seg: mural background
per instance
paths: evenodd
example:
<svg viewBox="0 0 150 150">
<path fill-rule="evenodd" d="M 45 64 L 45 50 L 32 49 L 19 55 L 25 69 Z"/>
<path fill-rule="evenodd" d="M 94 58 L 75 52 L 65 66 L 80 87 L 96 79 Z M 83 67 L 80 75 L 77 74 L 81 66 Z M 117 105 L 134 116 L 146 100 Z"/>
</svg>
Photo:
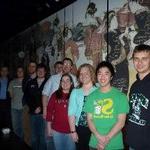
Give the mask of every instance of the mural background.
<svg viewBox="0 0 150 150">
<path fill-rule="evenodd" d="M 62 60 L 65 56 L 71 58 L 74 62 L 76 68 L 78 68 L 81 64 L 86 63 L 92 64 L 95 68 L 98 63 L 103 60 L 107 60 L 111 62 L 114 66 L 116 71 L 116 75 L 113 81 L 113 85 L 117 87 L 124 92 L 127 93 L 130 85 L 135 78 L 135 70 L 134 72 L 131 56 L 132 56 L 132 52 L 135 46 L 142 43 L 150 44 L 150 4 L 145 0 L 110 0 L 108 4 L 106 0 L 79 0 L 71 5 L 52 15 L 22 32 L 0 46 L 0 64 L 6 63 L 9 65 L 11 74 L 13 74 L 15 69 L 18 64 L 23 64 L 26 68 L 26 66 L 30 60 L 35 60 L 39 63 L 41 62 L 45 63 L 48 67 L 50 74 L 53 74 L 54 71 L 53 66 L 56 61 Z"/>
</svg>

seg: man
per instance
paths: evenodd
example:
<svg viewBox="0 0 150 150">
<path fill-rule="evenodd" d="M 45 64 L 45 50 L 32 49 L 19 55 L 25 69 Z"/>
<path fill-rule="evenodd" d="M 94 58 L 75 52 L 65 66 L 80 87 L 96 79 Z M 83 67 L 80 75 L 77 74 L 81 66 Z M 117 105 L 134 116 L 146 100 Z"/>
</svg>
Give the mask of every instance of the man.
<svg viewBox="0 0 150 150">
<path fill-rule="evenodd" d="M 126 118 L 126 112 L 127 114 L 129 108 L 128 104 L 127 97 L 117 89 L 111 86 L 111 81 L 114 75 L 114 70 L 112 65 L 108 62 L 103 62 L 99 63 L 96 70 L 97 79 L 101 87 L 97 89 L 87 97 L 84 110 L 87 112 L 87 119 L 89 127 L 92 133 L 89 145 L 91 150 L 100 150 L 115 149 L 120 150 L 124 148 L 123 143 L 122 135 L 121 131 L 124 126 Z"/>
<path fill-rule="evenodd" d="M 23 94 L 22 87 L 22 83 L 24 76 L 24 68 L 22 66 L 18 66 L 16 70 L 16 78 L 15 78 L 11 81 L 9 85 L 8 90 L 10 94 L 11 100 L 11 111 L 12 125 L 14 133 L 23 140 L 23 109 L 22 102 Z"/>
<path fill-rule="evenodd" d="M 36 78 L 29 81 L 27 86 L 26 88 L 26 92 L 25 94 L 27 99 L 26 100 L 27 104 L 29 108 L 30 117 L 31 125 L 31 139 L 32 149 L 35 150 L 46 150 L 45 132 L 45 121 L 43 120 L 42 113 L 43 108 L 42 105 L 42 92 L 44 85 L 45 84 L 47 79 L 46 78 L 46 66 L 42 64 L 39 64 L 37 67 L 37 76 Z"/>
<path fill-rule="evenodd" d="M 43 107 L 43 118 L 46 119 L 47 109 L 47 107 L 48 101 L 52 94 L 54 92 L 58 89 L 61 77 L 63 73 L 70 73 L 71 77 L 72 76 L 74 83 L 75 87 L 77 85 L 77 81 L 75 76 L 72 73 L 71 75 L 72 66 L 73 68 L 73 63 L 71 59 L 69 58 L 64 58 L 63 63 L 63 72 L 58 74 L 54 75 L 51 76 L 46 83 L 42 92 L 43 98 L 42 97 Z M 53 139 L 50 137 L 48 137 L 47 140 L 47 149 L 54 149 L 52 150 L 56 149 L 54 147 Z"/>
<path fill-rule="evenodd" d="M 30 81 L 31 80 L 36 78 L 36 70 L 37 66 L 36 62 L 32 61 L 30 61 L 28 65 L 27 72 L 28 70 L 28 72 L 27 76 L 23 79 L 22 84 L 22 88 L 24 93 L 22 101 L 23 105 L 23 118 L 24 134 L 25 142 L 30 145 L 31 141 L 30 142 L 31 136 L 31 129 L 29 116 L 28 111 L 29 108 L 28 107 L 26 101 L 29 98 L 27 97 L 26 96 L 26 88 L 28 84 Z"/>
<path fill-rule="evenodd" d="M 23 80 L 23 81 L 22 85 L 24 94 L 26 91 L 26 87 L 29 81 L 32 79 L 36 78 L 36 69 L 37 65 L 36 62 L 32 61 L 31 60 L 28 66 L 28 74 Z M 26 102 L 25 103 L 26 99 L 25 101 L 26 98 L 24 96 L 23 101 L 24 106 Z"/>
<path fill-rule="evenodd" d="M 126 132 L 127 130 L 126 140 L 130 150 L 150 150 L 150 90 L 149 92 L 150 86 L 150 46 L 141 44 L 143 45 L 140 45 L 136 46 L 133 52 L 133 60 L 134 66 L 137 72 L 137 79 L 132 85 L 130 90 L 129 99 L 130 105 L 130 109 L 127 121 Z"/>
<path fill-rule="evenodd" d="M 63 72 L 63 62 L 62 61 L 58 61 L 54 64 L 54 68 L 55 74 L 58 74 Z"/>
<path fill-rule="evenodd" d="M 11 118 L 10 109 L 11 111 L 10 104 L 10 97 L 8 91 L 8 86 L 9 82 L 8 75 L 9 71 L 8 73 L 8 67 L 6 66 L 2 66 L 0 69 L 0 131 L 3 128 L 11 128 Z"/>
</svg>

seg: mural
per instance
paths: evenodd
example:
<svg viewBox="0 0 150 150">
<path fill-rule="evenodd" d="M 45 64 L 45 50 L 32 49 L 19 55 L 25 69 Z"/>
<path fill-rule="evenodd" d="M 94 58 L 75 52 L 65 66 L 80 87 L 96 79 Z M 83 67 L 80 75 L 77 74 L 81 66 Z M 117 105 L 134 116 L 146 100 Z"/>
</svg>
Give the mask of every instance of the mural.
<svg viewBox="0 0 150 150">
<path fill-rule="evenodd" d="M 62 60 L 65 56 L 71 58 L 74 62 L 76 68 L 78 68 L 81 64 L 86 63 L 90 63 L 96 68 L 97 64 L 102 60 L 106 60 L 110 61 L 113 65 L 115 69 L 116 73 L 115 77 L 112 84 L 125 93 L 127 93 L 130 85 L 135 78 L 135 71 L 133 68 L 132 59 L 132 52 L 135 46 L 142 43 L 150 44 L 150 6 L 149 1 L 139 0 L 113 0 L 109 1 L 109 10 L 107 10 L 107 1 L 101 0 L 91 0 L 93 1 L 85 0 L 79 0 L 71 5 L 36 24 L 25 31 L 16 36 L 0 46 L 0 55 L 4 58 L 0 60 L 0 63 L 6 62 L 10 62 L 10 68 L 14 68 L 20 63 L 26 66 L 30 60 L 35 60 L 39 63 L 44 63 L 48 68 L 51 75 L 54 72 L 53 67 L 54 63 L 59 60 Z M 4 50 L 6 53 L 2 53 Z"/>
</svg>

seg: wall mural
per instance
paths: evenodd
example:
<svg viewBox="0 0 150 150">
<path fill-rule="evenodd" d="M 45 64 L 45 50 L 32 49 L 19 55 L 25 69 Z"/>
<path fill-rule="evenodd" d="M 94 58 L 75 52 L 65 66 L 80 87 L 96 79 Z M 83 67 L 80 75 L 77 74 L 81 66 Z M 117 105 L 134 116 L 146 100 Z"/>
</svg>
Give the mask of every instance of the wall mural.
<svg viewBox="0 0 150 150">
<path fill-rule="evenodd" d="M 56 61 L 62 60 L 65 56 L 71 58 L 74 62 L 76 68 L 78 68 L 81 64 L 86 63 L 90 63 L 96 68 L 97 64 L 101 61 L 106 59 L 112 63 L 115 69 L 116 73 L 115 77 L 113 81 L 113 85 L 120 89 L 125 93 L 127 93 L 130 85 L 133 81 L 135 77 L 135 72 L 133 68 L 132 59 L 131 61 L 132 52 L 135 46 L 142 43 L 150 44 L 150 4 L 145 0 L 113 0 L 109 1 L 109 10 L 107 10 L 107 1 L 101 0 L 79 0 L 62 10 L 54 14 L 29 28 L 25 31 L 19 34 L 2 45 L 0 46 L 2 59 L 0 61 L 1 64 L 6 61 L 6 62 L 10 62 L 10 68 L 14 68 L 20 63 L 25 65 L 31 60 L 35 60 L 39 63 L 43 63 L 47 65 L 49 70 L 52 75 L 53 73 L 53 66 Z M 2 51 L 6 51 L 5 55 Z"/>
</svg>

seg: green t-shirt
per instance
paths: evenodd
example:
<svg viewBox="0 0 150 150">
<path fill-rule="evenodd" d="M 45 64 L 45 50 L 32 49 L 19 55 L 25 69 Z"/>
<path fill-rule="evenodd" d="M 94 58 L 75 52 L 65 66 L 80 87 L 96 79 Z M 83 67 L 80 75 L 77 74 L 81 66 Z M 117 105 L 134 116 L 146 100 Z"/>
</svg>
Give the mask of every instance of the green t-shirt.
<svg viewBox="0 0 150 150">
<path fill-rule="evenodd" d="M 128 101 L 126 95 L 122 93 L 117 89 L 113 87 L 112 88 L 109 92 L 105 93 L 103 93 L 98 89 L 88 96 L 85 104 L 84 111 L 92 114 L 93 122 L 98 132 L 102 135 L 107 135 L 113 127 L 117 122 L 118 114 L 124 114 L 128 113 L 129 109 Z M 112 138 L 106 147 L 105 150 L 119 149 L 123 149 L 122 133 L 120 132 Z M 94 148 L 98 147 L 97 146 L 97 140 L 94 134 L 92 134 L 91 137 L 89 145 Z"/>
</svg>

